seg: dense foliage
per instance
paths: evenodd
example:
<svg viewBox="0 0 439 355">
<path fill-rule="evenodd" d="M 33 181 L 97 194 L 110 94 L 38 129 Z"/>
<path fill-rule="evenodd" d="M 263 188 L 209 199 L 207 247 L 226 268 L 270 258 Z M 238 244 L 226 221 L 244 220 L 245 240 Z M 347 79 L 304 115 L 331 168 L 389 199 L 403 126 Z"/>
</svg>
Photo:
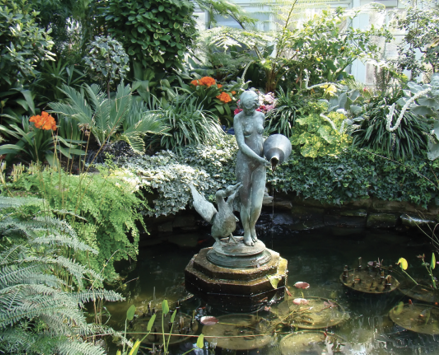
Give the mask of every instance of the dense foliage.
<svg viewBox="0 0 439 355">
<path fill-rule="evenodd" d="M 45 60 L 54 60 L 53 55 L 50 51 L 53 44 L 48 31 L 38 27 L 37 23 L 38 13 L 34 11 L 27 0 L 10 1 L 6 0 L 0 0 L 0 87 L 4 95 L 8 88 L 15 86 L 19 80 L 29 81 L 35 76 L 37 72 L 35 67 L 38 62 Z"/>
<path fill-rule="evenodd" d="M 412 6 L 408 8 L 406 13 L 399 15 L 397 23 L 397 27 L 405 32 L 404 39 L 398 46 L 398 54 L 397 65 L 400 70 L 408 70 L 412 80 L 416 80 L 422 74 L 430 74 L 438 72 L 439 68 L 438 62 L 439 44 L 438 40 L 439 30 L 439 12 L 437 7 L 428 7 L 426 3 L 423 3 L 422 7 Z"/>
<path fill-rule="evenodd" d="M 196 34 L 195 21 L 193 17 L 193 3 L 187 0 L 150 0 L 146 1 L 136 0 L 110 0 L 108 6 L 105 10 L 105 19 L 109 31 L 116 39 L 122 43 L 126 51 L 132 60 L 140 63 L 146 68 L 152 68 L 157 72 L 169 71 L 178 66 L 184 55 L 192 44 Z"/>
<path fill-rule="evenodd" d="M 399 163 L 365 149 L 359 150 L 345 149 L 336 154 L 329 154 L 312 158 L 303 156 L 296 150 L 288 162 L 278 167 L 274 173 L 268 171 L 267 186 L 278 191 L 293 192 L 304 198 L 311 198 L 324 203 L 340 204 L 349 201 L 374 197 L 379 199 L 392 201 L 407 201 L 424 207 L 439 204 L 439 193 L 434 172 L 438 168 L 437 163 L 425 161 L 419 157 Z M 214 194 L 218 189 L 235 182 L 234 164 L 237 147 L 233 137 L 225 144 L 184 148 L 181 156 L 168 152 L 161 152 L 151 157 L 140 157 L 126 161 L 122 164 L 130 170 L 136 172 L 136 185 L 153 190 L 153 209 L 147 214 L 156 216 L 173 214 L 187 207 L 191 200 L 188 182 L 192 183 L 209 199 L 214 200 Z"/>
<path fill-rule="evenodd" d="M 235 178 L 234 169 L 234 159 L 236 152 L 236 144 L 233 137 L 227 136 L 223 142 L 218 142 L 207 145 L 189 146 L 182 149 L 179 155 L 175 154 L 170 151 L 163 151 L 151 156 L 141 156 L 129 159 L 120 160 L 123 166 L 136 174 L 136 184 L 140 187 L 146 187 L 148 191 L 153 191 L 153 207 L 147 214 L 156 216 L 174 214 L 180 210 L 185 209 L 192 197 L 189 187 L 189 183 L 193 184 L 200 192 L 205 194 L 207 198 L 214 200 L 215 192 L 225 185 L 233 183 Z"/>
</svg>

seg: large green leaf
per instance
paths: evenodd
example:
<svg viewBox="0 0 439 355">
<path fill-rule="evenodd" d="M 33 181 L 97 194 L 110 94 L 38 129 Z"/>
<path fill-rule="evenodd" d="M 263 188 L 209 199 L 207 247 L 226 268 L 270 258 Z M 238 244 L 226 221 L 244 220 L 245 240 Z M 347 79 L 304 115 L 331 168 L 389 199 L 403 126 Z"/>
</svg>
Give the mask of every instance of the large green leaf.
<svg viewBox="0 0 439 355">
<path fill-rule="evenodd" d="M 126 319 L 129 321 L 133 320 L 135 312 L 136 309 L 134 305 L 132 305 L 128 308 L 126 316 Z"/>
</svg>

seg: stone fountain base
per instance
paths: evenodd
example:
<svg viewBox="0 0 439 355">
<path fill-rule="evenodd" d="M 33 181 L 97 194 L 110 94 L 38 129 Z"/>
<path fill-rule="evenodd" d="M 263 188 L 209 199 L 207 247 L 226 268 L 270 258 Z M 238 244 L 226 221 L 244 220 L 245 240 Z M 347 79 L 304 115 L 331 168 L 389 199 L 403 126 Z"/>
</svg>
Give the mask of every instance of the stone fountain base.
<svg viewBox="0 0 439 355">
<path fill-rule="evenodd" d="M 281 258 L 277 252 L 267 249 L 260 240 L 253 246 L 247 246 L 236 236 L 240 243 L 230 243 L 217 242 L 213 247 L 203 249 L 191 259 L 185 270 L 185 279 L 186 289 L 202 299 L 216 309 L 225 312 L 243 312 L 247 313 L 258 311 L 273 299 L 281 300 L 284 296 L 287 273 L 287 260 Z"/>
</svg>

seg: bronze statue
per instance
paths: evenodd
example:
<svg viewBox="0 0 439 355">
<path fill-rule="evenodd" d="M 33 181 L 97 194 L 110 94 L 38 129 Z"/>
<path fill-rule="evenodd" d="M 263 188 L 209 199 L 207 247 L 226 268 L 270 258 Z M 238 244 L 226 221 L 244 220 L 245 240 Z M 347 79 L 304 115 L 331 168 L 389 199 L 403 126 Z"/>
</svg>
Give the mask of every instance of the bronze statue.
<svg viewBox="0 0 439 355">
<path fill-rule="evenodd" d="M 240 107 L 243 111 L 237 114 L 234 119 L 234 128 L 236 140 L 239 148 L 236 163 L 236 173 L 237 181 L 243 184 L 239 192 L 240 202 L 240 216 L 244 231 L 243 239 L 245 244 L 251 246 L 258 240 L 257 238 L 255 226 L 261 212 L 265 188 L 266 178 L 266 167 L 272 165 L 263 157 L 263 151 L 264 113 L 256 111 L 259 105 L 259 100 L 258 96 L 255 92 L 248 90 L 243 93 L 240 98 Z"/>
<path fill-rule="evenodd" d="M 236 176 L 238 183 L 216 193 L 216 198 L 218 210 L 190 185 L 193 198 L 193 204 L 197 212 L 208 222 L 212 224 L 211 234 L 218 242 L 227 237 L 238 243 L 233 235 L 238 219 L 233 215 L 234 210 L 239 212 L 244 231 L 244 236 L 239 238 L 247 246 L 254 246 L 258 239 L 256 233 L 256 224 L 261 212 L 265 192 L 266 176 L 266 167 L 271 166 L 274 171 L 275 166 L 287 160 L 291 152 L 291 143 L 287 137 L 277 134 L 270 137 L 264 142 L 263 136 L 264 128 L 264 113 L 256 111 L 259 105 L 258 95 L 253 91 L 247 90 L 240 96 L 240 106 L 243 110 L 234 117 L 234 128 L 236 140 L 239 148 L 236 161 Z M 261 246 L 263 243 L 258 242 Z"/>
</svg>

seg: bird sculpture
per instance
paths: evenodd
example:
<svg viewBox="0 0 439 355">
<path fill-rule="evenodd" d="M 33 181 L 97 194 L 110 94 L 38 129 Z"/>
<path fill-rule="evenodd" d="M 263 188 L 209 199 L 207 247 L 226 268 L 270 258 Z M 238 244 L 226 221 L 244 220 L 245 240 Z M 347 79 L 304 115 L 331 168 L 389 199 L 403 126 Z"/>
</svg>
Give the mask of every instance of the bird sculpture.
<svg viewBox="0 0 439 355">
<path fill-rule="evenodd" d="M 226 189 L 217 190 L 216 195 L 217 210 L 214 205 L 205 199 L 195 188 L 192 184 L 189 185 L 192 195 L 194 208 L 206 222 L 212 224 L 211 233 L 212 237 L 218 242 L 223 242 L 232 240 L 236 243 L 239 243 L 234 237 L 232 233 L 236 230 L 236 224 L 239 220 L 233 213 L 233 203 L 236 196 L 242 186 L 242 182 L 237 184 L 228 186 Z"/>
</svg>

